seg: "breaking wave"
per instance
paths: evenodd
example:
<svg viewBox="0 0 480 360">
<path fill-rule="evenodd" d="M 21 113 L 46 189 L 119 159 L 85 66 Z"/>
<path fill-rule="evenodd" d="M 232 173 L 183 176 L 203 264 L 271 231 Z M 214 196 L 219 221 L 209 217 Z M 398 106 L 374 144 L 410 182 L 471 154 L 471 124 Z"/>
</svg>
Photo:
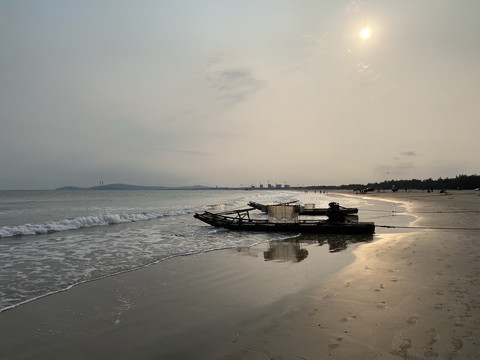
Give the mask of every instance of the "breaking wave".
<svg viewBox="0 0 480 360">
<path fill-rule="evenodd" d="M 93 227 L 127 223 L 145 221 L 156 219 L 168 216 L 183 215 L 203 210 L 203 208 L 198 208 L 194 209 L 172 210 L 165 212 L 135 213 L 93 215 L 78 217 L 71 219 L 64 219 L 57 221 L 49 221 L 39 224 L 28 224 L 12 226 L 4 226 L 0 227 L 0 238 L 5 238 L 23 236 L 31 236 L 73 230 L 83 228 L 89 228 Z"/>
</svg>

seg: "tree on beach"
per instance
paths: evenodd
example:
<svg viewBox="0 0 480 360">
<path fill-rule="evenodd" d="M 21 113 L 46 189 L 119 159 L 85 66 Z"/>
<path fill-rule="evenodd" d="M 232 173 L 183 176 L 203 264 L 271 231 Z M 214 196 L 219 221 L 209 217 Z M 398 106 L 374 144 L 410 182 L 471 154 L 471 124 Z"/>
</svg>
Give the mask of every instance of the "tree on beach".
<svg viewBox="0 0 480 360">
<path fill-rule="evenodd" d="M 373 187 L 378 190 L 384 190 L 391 189 L 394 185 L 398 189 L 418 189 L 422 190 L 433 189 L 448 189 L 471 190 L 480 187 L 480 176 L 476 175 L 458 175 L 454 178 L 443 178 L 439 177 L 436 181 L 431 178 L 423 180 L 414 179 L 408 180 L 390 180 L 379 183 L 370 183 L 365 186 L 368 187 Z"/>
<path fill-rule="evenodd" d="M 445 178 L 439 177 L 436 181 L 431 178 L 421 180 L 417 179 L 403 180 L 386 180 L 382 182 L 378 182 L 365 184 L 352 184 L 336 186 L 312 186 L 307 188 L 323 190 L 329 189 L 352 190 L 371 188 L 378 190 L 390 190 L 394 187 L 397 189 L 415 189 L 419 190 L 444 189 L 472 190 L 480 187 L 480 176 L 475 174 L 473 175 L 463 175 L 458 175 L 454 178 Z"/>
</svg>

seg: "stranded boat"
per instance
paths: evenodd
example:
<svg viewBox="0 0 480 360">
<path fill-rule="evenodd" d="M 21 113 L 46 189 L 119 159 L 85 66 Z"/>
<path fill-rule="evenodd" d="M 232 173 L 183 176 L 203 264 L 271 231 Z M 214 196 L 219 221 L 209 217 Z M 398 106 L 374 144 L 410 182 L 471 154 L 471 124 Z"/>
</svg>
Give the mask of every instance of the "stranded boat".
<svg viewBox="0 0 480 360">
<path fill-rule="evenodd" d="M 303 205 L 293 205 L 298 207 L 298 211 L 299 215 L 322 216 L 326 216 L 329 208 L 316 208 L 314 204 L 307 204 Z M 350 215 L 358 213 L 358 208 L 348 208 L 339 206 L 339 211 L 344 215 Z M 263 212 L 267 212 L 267 206 L 256 202 L 251 201 L 248 205 Z M 291 201 L 293 202 L 282 203 L 278 205 L 290 205 L 295 203 L 298 201 Z"/>
<path fill-rule="evenodd" d="M 375 226 L 373 222 L 356 222 L 347 220 L 343 215 L 338 213 L 332 214 L 330 209 L 328 220 L 299 219 L 298 207 L 294 205 L 268 205 L 266 211 L 267 215 L 267 219 L 252 218 L 249 211 L 258 210 L 254 207 L 246 209 L 229 211 L 220 213 L 214 213 L 206 211 L 203 213 L 196 213 L 194 217 L 212 226 L 224 228 L 231 230 L 250 231 L 257 231 L 262 232 L 266 231 L 306 233 L 343 234 L 373 234 L 375 230 Z"/>
</svg>

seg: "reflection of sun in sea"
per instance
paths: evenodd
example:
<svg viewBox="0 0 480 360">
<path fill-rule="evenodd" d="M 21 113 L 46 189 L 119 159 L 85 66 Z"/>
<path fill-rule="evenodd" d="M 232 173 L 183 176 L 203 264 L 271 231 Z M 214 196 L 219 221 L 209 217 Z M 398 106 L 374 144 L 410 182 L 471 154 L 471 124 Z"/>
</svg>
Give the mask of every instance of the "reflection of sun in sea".
<svg viewBox="0 0 480 360">
<path fill-rule="evenodd" d="M 364 40 L 366 40 L 370 38 L 372 30 L 368 27 L 364 27 L 360 32 L 360 37 Z"/>
</svg>

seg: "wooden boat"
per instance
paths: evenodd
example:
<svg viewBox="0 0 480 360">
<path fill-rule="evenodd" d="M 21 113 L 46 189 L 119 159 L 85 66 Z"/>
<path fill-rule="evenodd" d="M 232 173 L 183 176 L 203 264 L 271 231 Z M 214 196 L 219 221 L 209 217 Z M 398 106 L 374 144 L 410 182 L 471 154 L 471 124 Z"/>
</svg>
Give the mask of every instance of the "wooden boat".
<svg viewBox="0 0 480 360">
<path fill-rule="evenodd" d="M 272 221 L 272 219 L 256 219 L 250 217 L 250 212 L 256 208 L 248 208 L 250 209 L 236 210 L 219 213 L 213 213 L 206 211 L 203 213 L 196 213 L 194 217 L 212 226 L 224 228 L 231 230 L 250 231 L 266 232 L 264 231 L 278 232 L 313 233 L 336 234 L 373 234 L 375 230 L 375 226 L 373 222 L 355 222 L 347 220 L 343 222 L 335 222 L 327 220 L 296 219 L 292 221 Z"/>
<path fill-rule="evenodd" d="M 305 204 L 304 206 L 298 205 L 294 205 L 297 207 L 299 215 L 320 216 L 326 216 L 327 214 L 328 208 L 315 208 L 313 204 Z M 340 213 L 344 215 L 350 215 L 358 213 L 358 208 L 349 208 L 340 206 L 339 209 Z M 267 212 L 267 205 L 265 205 L 251 201 L 248 205 L 263 212 Z M 287 205 L 292 204 L 298 201 L 293 201 L 291 202 L 283 203 L 278 205 Z"/>
</svg>

